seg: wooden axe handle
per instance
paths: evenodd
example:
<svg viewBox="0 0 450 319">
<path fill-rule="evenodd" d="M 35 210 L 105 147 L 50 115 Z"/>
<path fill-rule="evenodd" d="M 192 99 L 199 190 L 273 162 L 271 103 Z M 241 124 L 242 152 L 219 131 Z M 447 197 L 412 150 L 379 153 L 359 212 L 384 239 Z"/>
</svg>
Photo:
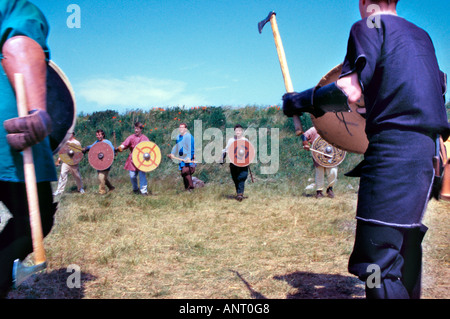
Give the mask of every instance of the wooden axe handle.
<svg viewBox="0 0 450 319">
<path fill-rule="evenodd" d="M 43 242 L 43 234 L 40 214 L 35 169 L 31 146 L 23 150 L 23 157 L 25 181 L 28 202 L 33 249 L 34 254 L 35 264 L 40 264 L 46 261 L 45 252 Z M 14 79 L 18 112 L 19 117 L 27 116 L 28 112 L 23 74 L 19 73 L 14 73 Z"/>
<path fill-rule="evenodd" d="M 173 159 L 185 162 L 186 163 L 192 163 L 199 164 L 200 162 L 192 160 L 179 158 L 179 157 L 172 156 L 171 159 Z"/>
<path fill-rule="evenodd" d="M 277 51 L 280 64 L 284 80 L 287 93 L 295 92 L 294 91 L 290 75 L 284 50 L 279 32 L 275 14 L 271 14 L 270 21 L 272 28 L 273 34 Z M 303 129 L 298 115 L 294 115 L 293 118 L 295 128 L 295 132 L 298 137 L 303 133 Z"/>
<path fill-rule="evenodd" d="M 251 179 L 252 183 L 254 183 L 254 180 L 253 175 L 251 170 L 250 165 L 248 166 Z"/>
</svg>

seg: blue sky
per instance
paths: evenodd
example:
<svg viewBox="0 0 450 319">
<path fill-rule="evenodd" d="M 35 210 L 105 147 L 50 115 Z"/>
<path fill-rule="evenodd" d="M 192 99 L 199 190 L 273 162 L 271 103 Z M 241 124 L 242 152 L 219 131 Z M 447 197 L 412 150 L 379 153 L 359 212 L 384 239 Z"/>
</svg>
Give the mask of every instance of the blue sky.
<svg viewBox="0 0 450 319">
<path fill-rule="evenodd" d="M 271 105 L 280 104 L 285 90 L 270 24 L 266 25 L 262 33 L 258 34 L 257 23 L 274 10 L 277 14 L 277 20 L 293 84 L 295 91 L 301 91 L 314 86 L 325 73 L 344 59 L 350 26 L 359 19 L 358 0 L 313 0 L 246 0 L 127 0 L 31 0 L 44 12 L 50 24 L 49 44 L 52 58 L 63 70 L 70 80 L 75 92 L 78 112 L 90 113 L 108 109 L 123 112 L 136 108 L 147 110 L 153 107 L 190 106 L 220 106 Z M 400 0 L 397 13 L 428 31 L 433 40 L 441 70 L 450 74 L 450 53 L 449 25 L 450 1 L 432 0 Z M 80 7 L 80 28 L 69 28 L 66 21 L 74 11 L 66 12 L 71 3 Z"/>
</svg>

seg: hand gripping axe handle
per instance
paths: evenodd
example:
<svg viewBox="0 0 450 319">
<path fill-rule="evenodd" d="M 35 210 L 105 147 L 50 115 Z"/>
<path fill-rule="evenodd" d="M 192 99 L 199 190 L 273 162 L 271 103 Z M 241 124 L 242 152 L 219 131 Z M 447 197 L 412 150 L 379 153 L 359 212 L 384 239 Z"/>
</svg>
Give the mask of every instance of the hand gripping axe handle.
<svg viewBox="0 0 450 319">
<path fill-rule="evenodd" d="M 46 268 L 46 259 L 43 241 L 43 234 L 39 206 L 36 177 L 31 146 L 23 150 L 23 155 L 24 171 L 26 188 L 29 211 L 31 232 L 34 256 L 35 264 L 34 266 L 27 267 L 22 264 L 19 259 L 14 261 L 13 272 L 13 285 L 16 287 L 34 273 L 42 270 Z M 18 111 L 19 118 L 28 115 L 28 111 L 26 97 L 23 74 L 18 73 L 14 73 L 14 79 Z"/>
<path fill-rule="evenodd" d="M 265 19 L 258 23 L 258 30 L 260 34 L 266 23 L 270 21 L 272 28 L 274 38 L 279 60 L 281 69 L 283 76 L 286 89 L 287 93 L 295 92 L 294 91 L 286 59 L 285 54 L 277 24 L 276 19 L 276 13 L 272 11 Z M 293 119 L 295 128 L 295 132 L 297 136 L 303 135 L 303 131 L 299 116 L 295 115 L 294 114 Z"/>
</svg>

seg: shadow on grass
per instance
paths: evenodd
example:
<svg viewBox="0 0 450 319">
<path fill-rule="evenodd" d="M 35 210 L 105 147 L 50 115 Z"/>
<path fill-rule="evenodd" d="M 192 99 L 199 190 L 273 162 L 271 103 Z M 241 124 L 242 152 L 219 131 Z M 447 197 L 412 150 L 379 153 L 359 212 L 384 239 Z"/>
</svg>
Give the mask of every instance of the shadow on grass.
<svg viewBox="0 0 450 319">
<path fill-rule="evenodd" d="M 85 288 L 84 286 L 86 282 L 91 281 L 96 279 L 96 277 L 90 274 L 81 272 L 79 279 L 79 289 L 76 285 L 77 281 L 73 279 L 74 272 L 69 272 L 64 268 L 34 275 L 25 281 L 16 289 L 9 292 L 6 299 L 81 299 L 85 296 L 84 292 Z M 69 284 L 75 284 L 75 287 L 69 289 Z"/>
<path fill-rule="evenodd" d="M 229 271 L 233 273 L 245 284 L 245 285 L 248 290 L 249 290 L 251 298 L 256 299 L 267 299 L 265 296 L 258 292 L 254 290 L 248 282 L 243 278 L 239 272 L 232 270 Z"/>
<path fill-rule="evenodd" d="M 287 295 L 286 299 L 353 299 L 364 298 L 365 296 L 364 284 L 355 277 L 330 274 L 320 274 L 305 272 L 295 272 L 290 274 L 274 276 L 274 279 L 287 282 L 291 286 L 296 289 L 296 291 Z"/>
<path fill-rule="evenodd" d="M 365 297 L 364 285 L 355 277 L 327 274 L 319 274 L 304 272 L 295 272 L 287 275 L 279 275 L 272 277 L 276 280 L 284 281 L 294 288 L 296 289 L 296 291 L 287 295 L 286 299 L 359 299 Z M 239 272 L 232 270 L 229 271 L 233 272 L 244 283 L 250 294 L 250 297 L 254 299 L 267 299 L 267 297 L 252 288 L 251 284 L 245 280 Z"/>
</svg>

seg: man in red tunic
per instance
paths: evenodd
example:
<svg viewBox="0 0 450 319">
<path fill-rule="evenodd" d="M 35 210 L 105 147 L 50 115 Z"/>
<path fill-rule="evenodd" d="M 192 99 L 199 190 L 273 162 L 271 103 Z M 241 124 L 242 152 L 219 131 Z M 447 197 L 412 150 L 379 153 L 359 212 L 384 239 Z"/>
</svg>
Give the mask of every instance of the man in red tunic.
<svg viewBox="0 0 450 319">
<path fill-rule="evenodd" d="M 117 151 L 121 152 L 126 149 L 130 149 L 130 153 L 127 159 L 125 164 L 124 169 L 129 171 L 130 178 L 132 185 L 134 194 L 141 194 L 147 196 L 148 194 L 146 173 L 137 169 L 132 160 L 132 153 L 135 147 L 140 143 L 145 141 L 149 141 L 148 137 L 142 134 L 143 126 L 140 122 L 136 122 L 134 129 L 135 133 L 126 138 L 126 139 L 117 149 Z M 138 185 L 138 175 L 139 177 L 139 188 Z"/>
</svg>

